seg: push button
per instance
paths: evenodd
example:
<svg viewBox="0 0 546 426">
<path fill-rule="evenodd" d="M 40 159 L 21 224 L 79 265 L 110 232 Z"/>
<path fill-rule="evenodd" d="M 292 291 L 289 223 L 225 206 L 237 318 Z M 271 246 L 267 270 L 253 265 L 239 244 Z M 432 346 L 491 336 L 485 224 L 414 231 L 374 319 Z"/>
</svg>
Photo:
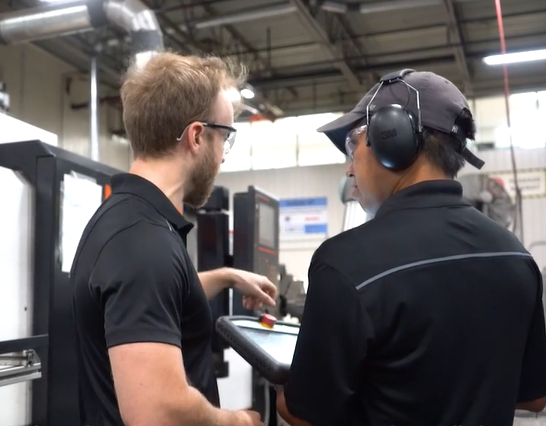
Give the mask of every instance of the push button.
<svg viewBox="0 0 546 426">
<path fill-rule="evenodd" d="M 260 318 L 260 324 L 264 327 L 271 329 L 273 328 L 277 320 L 273 315 L 267 314 L 263 314 Z"/>
</svg>

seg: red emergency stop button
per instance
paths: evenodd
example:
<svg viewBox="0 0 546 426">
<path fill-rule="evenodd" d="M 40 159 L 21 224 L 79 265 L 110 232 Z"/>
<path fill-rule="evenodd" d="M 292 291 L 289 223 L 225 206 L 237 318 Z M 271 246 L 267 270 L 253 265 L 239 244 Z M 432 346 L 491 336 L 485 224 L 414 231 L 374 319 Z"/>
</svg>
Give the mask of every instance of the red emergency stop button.
<svg viewBox="0 0 546 426">
<path fill-rule="evenodd" d="M 265 327 L 268 328 L 273 328 L 276 322 L 276 317 L 272 316 L 274 315 L 267 314 L 263 314 L 260 318 L 260 324 Z"/>
</svg>

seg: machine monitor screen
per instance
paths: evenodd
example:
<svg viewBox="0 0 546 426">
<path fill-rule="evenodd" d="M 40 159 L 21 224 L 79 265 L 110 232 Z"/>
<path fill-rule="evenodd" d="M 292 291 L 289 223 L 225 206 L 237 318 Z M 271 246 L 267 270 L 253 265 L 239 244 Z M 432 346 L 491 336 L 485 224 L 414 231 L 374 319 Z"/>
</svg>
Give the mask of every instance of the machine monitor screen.
<svg viewBox="0 0 546 426">
<path fill-rule="evenodd" d="M 282 385 L 287 382 L 291 363 L 293 358 L 298 336 L 299 326 L 285 323 L 277 323 L 270 329 L 262 326 L 257 318 L 236 316 L 230 317 L 226 316 L 218 319 L 216 326 L 218 332 L 237 353 L 244 359 L 267 380 L 272 383 Z"/>
<path fill-rule="evenodd" d="M 259 218 L 258 222 L 259 230 L 259 244 L 262 245 L 273 248 L 276 246 L 275 232 L 277 228 L 275 220 L 275 211 L 274 207 L 264 203 L 259 203 Z"/>
</svg>

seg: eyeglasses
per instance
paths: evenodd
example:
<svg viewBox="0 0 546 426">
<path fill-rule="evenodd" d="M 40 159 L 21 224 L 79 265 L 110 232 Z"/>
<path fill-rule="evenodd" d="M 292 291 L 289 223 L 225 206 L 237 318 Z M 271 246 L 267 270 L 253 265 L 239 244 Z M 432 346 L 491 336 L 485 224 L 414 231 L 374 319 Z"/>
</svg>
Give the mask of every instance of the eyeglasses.
<svg viewBox="0 0 546 426">
<path fill-rule="evenodd" d="M 235 141 L 237 130 L 233 127 L 226 125 L 216 123 L 202 122 L 201 123 L 203 126 L 218 130 L 223 131 L 225 135 L 224 146 L 224 154 L 228 154 L 230 151 Z"/>
<path fill-rule="evenodd" d="M 347 134 L 345 142 L 345 149 L 348 157 L 352 160 L 354 159 L 354 153 L 355 149 L 360 137 L 367 129 L 367 125 L 363 125 L 353 129 Z"/>
<path fill-rule="evenodd" d="M 225 135 L 224 144 L 224 155 L 227 155 L 230 151 L 235 141 L 237 131 L 234 127 L 227 125 L 209 122 L 198 122 L 202 125 L 211 129 L 220 131 Z M 184 128 L 184 130 L 179 138 L 177 138 L 177 141 L 181 141 L 189 125 Z"/>
</svg>

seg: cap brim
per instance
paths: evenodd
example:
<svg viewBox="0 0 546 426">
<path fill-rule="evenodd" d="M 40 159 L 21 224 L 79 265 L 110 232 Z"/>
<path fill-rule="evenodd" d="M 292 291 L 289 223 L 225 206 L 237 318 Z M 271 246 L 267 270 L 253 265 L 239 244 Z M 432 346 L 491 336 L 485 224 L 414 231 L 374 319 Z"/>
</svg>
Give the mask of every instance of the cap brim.
<svg viewBox="0 0 546 426">
<path fill-rule="evenodd" d="M 325 134 L 342 153 L 346 155 L 345 142 L 347 134 L 354 128 L 355 124 L 362 120 L 365 116 L 365 113 L 352 111 L 318 128 L 317 131 Z"/>
</svg>

